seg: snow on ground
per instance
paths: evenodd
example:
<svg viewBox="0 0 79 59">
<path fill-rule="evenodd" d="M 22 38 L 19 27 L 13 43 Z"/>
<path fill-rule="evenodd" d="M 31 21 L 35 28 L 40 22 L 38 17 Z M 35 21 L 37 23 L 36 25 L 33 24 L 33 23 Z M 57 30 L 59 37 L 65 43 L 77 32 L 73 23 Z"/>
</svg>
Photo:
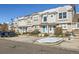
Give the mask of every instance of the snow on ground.
<svg viewBox="0 0 79 59">
<path fill-rule="evenodd" d="M 52 38 L 49 37 L 47 38 L 45 38 L 37 40 L 36 42 L 42 43 L 47 42 L 53 43 L 56 42 L 60 42 L 61 41 L 62 43 L 63 39 L 63 38 L 51 37 Z"/>
</svg>

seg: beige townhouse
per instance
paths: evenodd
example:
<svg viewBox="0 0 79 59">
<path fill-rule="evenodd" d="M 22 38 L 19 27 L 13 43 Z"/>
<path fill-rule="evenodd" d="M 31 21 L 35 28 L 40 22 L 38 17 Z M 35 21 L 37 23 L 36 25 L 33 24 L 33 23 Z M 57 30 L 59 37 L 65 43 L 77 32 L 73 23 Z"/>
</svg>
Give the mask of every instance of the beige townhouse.
<svg viewBox="0 0 79 59">
<path fill-rule="evenodd" d="M 31 19 L 32 17 L 28 15 L 27 16 L 23 16 L 15 18 L 13 23 L 14 23 L 15 32 L 18 32 L 22 34 L 28 32 L 32 32 L 33 31 L 32 26 L 32 20 Z"/>
<path fill-rule="evenodd" d="M 25 17 L 18 17 L 16 18 L 15 18 L 13 23 L 14 23 L 15 32 L 17 32 L 21 33 L 26 32 L 27 28 L 26 25 L 27 27 L 27 23 Z"/>
<path fill-rule="evenodd" d="M 47 10 L 40 12 L 38 13 L 40 13 L 42 18 L 40 19 L 42 20 L 41 25 L 42 30 L 40 31 L 43 33 L 54 33 L 55 27 L 55 25 L 56 27 L 58 23 L 58 26 L 61 26 L 63 30 L 63 32 L 70 31 L 72 31 L 72 27 L 71 29 L 72 25 L 72 20 L 75 13 L 74 10 L 71 5 L 66 5 L 68 6 L 60 7 L 56 8 Z"/>
<path fill-rule="evenodd" d="M 32 14 L 32 30 L 35 31 L 33 30 L 38 29 L 41 33 L 41 26 L 40 28 L 41 20 L 41 15 L 39 13 L 36 13 Z"/>
<path fill-rule="evenodd" d="M 32 17 L 30 16 L 26 16 L 26 24 L 27 30 L 25 31 L 30 32 L 34 31 L 33 30 L 32 25 Z"/>
<path fill-rule="evenodd" d="M 18 17 L 16 21 L 13 21 L 18 24 L 16 25 L 15 26 L 19 32 L 23 33 L 24 32 L 31 32 L 35 30 L 36 29 L 37 29 L 42 33 L 52 33 L 53 35 L 56 26 L 58 26 L 62 27 L 63 31 L 63 32 L 70 31 L 74 31 L 76 34 L 76 31 L 79 31 L 79 23 L 78 25 L 79 19 L 79 14 L 75 12 L 75 6 L 73 5 L 66 5 L 62 7 L 59 7 L 47 10 L 35 13 L 34 13 L 31 15 L 20 17 Z"/>
</svg>

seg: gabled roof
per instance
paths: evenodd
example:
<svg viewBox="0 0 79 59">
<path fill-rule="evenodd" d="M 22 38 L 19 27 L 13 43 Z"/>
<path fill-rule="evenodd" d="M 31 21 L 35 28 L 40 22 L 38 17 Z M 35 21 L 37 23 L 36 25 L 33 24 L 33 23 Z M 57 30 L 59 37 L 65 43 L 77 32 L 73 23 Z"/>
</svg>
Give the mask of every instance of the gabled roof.
<svg viewBox="0 0 79 59">
<path fill-rule="evenodd" d="M 43 13 L 49 12 L 49 13 L 53 12 L 57 12 L 58 10 L 63 8 L 64 9 L 68 10 L 72 8 L 72 6 L 68 5 L 61 7 L 53 8 L 46 10 L 39 12 L 40 14 Z"/>
</svg>

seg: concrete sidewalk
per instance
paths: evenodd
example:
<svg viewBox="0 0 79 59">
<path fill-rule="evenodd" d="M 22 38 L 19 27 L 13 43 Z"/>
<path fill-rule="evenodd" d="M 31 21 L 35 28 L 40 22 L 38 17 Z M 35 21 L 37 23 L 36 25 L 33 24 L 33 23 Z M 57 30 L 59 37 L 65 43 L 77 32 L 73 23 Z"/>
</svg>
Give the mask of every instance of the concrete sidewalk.
<svg viewBox="0 0 79 59">
<path fill-rule="evenodd" d="M 65 48 L 66 49 L 79 51 L 79 38 L 73 37 L 75 38 L 73 38 L 70 40 L 66 39 L 65 42 L 62 43 L 58 45 L 58 47 Z"/>
</svg>

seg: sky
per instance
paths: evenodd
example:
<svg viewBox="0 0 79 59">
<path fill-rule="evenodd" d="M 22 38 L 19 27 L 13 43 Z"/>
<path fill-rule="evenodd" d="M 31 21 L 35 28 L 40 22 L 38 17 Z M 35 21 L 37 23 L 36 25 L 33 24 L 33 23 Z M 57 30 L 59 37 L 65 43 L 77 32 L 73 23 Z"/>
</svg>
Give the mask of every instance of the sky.
<svg viewBox="0 0 79 59">
<path fill-rule="evenodd" d="M 64 6 L 66 4 L 0 4 L 0 23 L 4 23 L 8 22 L 6 23 L 11 22 L 11 18 L 12 19 L 19 16 L 23 16 L 31 14 L 35 12 L 37 12 L 49 9 L 54 8 L 61 6 Z M 79 5 L 76 5 L 76 11 L 79 12 Z"/>
</svg>

